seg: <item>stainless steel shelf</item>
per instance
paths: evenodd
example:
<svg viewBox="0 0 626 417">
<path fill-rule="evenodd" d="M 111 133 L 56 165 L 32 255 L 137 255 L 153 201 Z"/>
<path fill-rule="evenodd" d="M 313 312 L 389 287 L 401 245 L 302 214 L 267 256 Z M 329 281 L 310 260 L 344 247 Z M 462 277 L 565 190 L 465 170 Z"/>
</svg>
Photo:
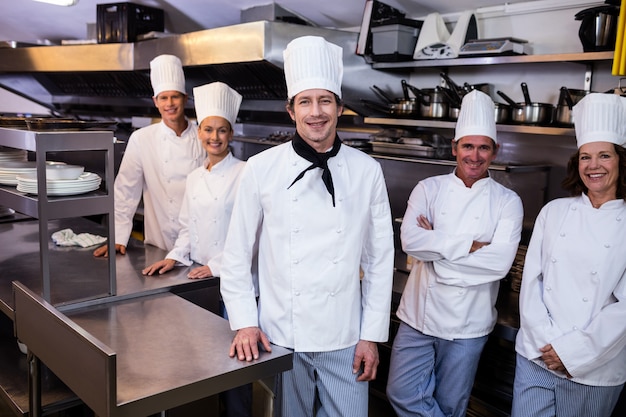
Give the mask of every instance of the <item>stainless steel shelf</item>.
<svg viewBox="0 0 626 417">
<path fill-rule="evenodd" d="M 38 196 L 34 196 L 19 192 L 14 187 L 0 186 L 0 203 L 39 220 L 40 267 L 42 282 L 42 297 L 49 302 L 51 296 L 48 239 L 48 220 L 95 215 L 106 215 L 109 253 L 115 253 L 114 232 L 114 207 L 113 198 L 114 162 L 113 131 L 36 131 L 14 128 L 0 128 L 0 146 L 4 146 L 34 152 L 37 171 Z M 46 162 L 48 152 L 63 152 L 65 151 L 100 151 L 104 153 L 104 182 L 101 190 L 89 193 L 71 196 L 48 196 L 46 182 Z M 116 292 L 115 267 L 115 256 L 111 256 L 107 259 L 109 271 L 109 292 L 113 296 Z"/>
<path fill-rule="evenodd" d="M 455 129 L 456 123 L 451 121 L 415 119 L 397 119 L 373 117 L 365 117 L 364 123 L 369 124 L 399 126 L 451 129 Z M 520 125 L 507 125 L 499 124 L 495 126 L 499 132 L 508 132 L 528 134 L 566 136 L 574 136 L 575 132 L 573 128 L 544 126 Z"/>
<path fill-rule="evenodd" d="M 612 60 L 614 55 L 614 51 L 596 52 L 554 54 L 531 55 L 509 56 L 468 57 L 464 58 L 423 60 L 396 62 L 381 62 L 372 64 L 373 69 L 401 69 L 414 68 L 437 67 L 470 66 L 478 66 L 510 64 L 547 63 L 554 62 L 566 62 L 588 64 L 597 61 L 603 61 Z"/>
</svg>

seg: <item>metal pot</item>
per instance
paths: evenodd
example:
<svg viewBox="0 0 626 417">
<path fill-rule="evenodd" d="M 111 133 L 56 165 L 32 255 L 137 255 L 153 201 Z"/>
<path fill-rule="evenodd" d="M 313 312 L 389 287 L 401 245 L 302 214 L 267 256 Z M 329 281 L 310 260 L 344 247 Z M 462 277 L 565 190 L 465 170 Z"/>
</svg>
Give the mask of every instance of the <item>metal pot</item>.
<svg viewBox="0 0 626 417">
<path fill-rule="evenodd" d="M 387 103 L 384 105 L 367 100 L 362 100 L 364 104 L 371 108 L 378 110 L 395 117 L 415 117 L 419 115 L 419 104 L 415 98 L 408 98 L 408 91 L 405 92 L 404 97 L 395 99 L 391 97 L 378 87 L 374 85 L 370 88 L 375 92 L 377 96 Z"/>
<path fill-rule="evenodd" d="M 420 111 L 419 112 L 421 117 L 431 119 L 442 119 L 448 117 L 449 105 L 446 95 L 439 86 L 433 89 L 420 89 L 406 83 L 407 88 L 414 94 L 419 102 Z"/>
<path fill-rule="evenodd" d="M 385 103 L 385 104 L 365 99 L 361 99 L 361 102 L 366 106 L 378 112 L 394 117 L 414 117 L 418 115 L 419 105 L 415 98 L 408 101 L 403 100 L 396 103 Z"/>
<path fill-rule="evenodd" d="M 494 105 L 495 110 L 494 112 L 495 122 L 498 124 L 506 124 L 510 122 L 511 118 L 511 106 L 501 103 L 495 102 Z"/>
<path fill-rule="evenodd" d="M 591 92 L 587 90 L 569 89 L 564 86 L 561 88 L 554 119 L 554 123 L 561 126 L 573 126 L 573 115 L 572 110 L 573 106 L 585 96 Z"/>
<path fill-rule="evenodd" d="M 524 93 L 525 101 L 523 102 L 516 102 L 501 91 L 496 92 L 511 105 L 511 121 L 518 124 L 539 125 L 549 125 L 552 121 L 554 110 L 554 105 L 547 103 L 531 102 L 526 83 L 522 83 L 522 89 Z"/>
</svg>

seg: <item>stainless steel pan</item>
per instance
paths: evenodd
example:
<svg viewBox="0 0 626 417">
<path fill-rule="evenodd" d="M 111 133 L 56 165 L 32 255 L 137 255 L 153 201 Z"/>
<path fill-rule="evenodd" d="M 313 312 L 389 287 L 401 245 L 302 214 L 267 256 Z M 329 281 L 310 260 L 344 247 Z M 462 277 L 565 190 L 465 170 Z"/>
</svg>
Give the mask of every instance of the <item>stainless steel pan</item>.
<svg viewBox="0 0 626 417">
<path fill-rule="evenodd" d="M 511 121 L 518 124 L 537 125 L 549 125 L 552 121 L 554 110 L 554 105 L 547 103 L 531 102 L 526 83 L 522 83 L 522 90 L 524 94 L 525 102 L 516 102 L 500 90 L 496 93 L 501 96 L 505 101 L 511 105 Z"/>
</svg>

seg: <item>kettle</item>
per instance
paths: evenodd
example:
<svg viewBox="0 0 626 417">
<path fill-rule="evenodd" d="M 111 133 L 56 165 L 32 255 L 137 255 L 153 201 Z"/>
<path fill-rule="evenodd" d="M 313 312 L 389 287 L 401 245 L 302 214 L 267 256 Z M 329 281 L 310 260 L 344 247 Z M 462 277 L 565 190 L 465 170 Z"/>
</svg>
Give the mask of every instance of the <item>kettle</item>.
<svg viewBox="0 0 626 417">
<path fill-rule="evenodd" d="M 613 5 L 604 5 L 586 9 L 579 12 L 575 15 L 575 19 L 581 21 L 581 25 L 579 31 L 579 37 L 585 52 L 604 51 L 610 51 L 615 49 L 617 29 L 619 17 L 619 6 Z"/>
</svg>

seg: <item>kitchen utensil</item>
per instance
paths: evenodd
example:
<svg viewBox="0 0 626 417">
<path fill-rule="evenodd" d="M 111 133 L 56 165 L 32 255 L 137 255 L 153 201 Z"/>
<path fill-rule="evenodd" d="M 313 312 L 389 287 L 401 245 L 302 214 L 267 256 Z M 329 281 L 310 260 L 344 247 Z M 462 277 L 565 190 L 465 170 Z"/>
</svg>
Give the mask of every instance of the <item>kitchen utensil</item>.
<svg viewBox="0 0 626 417">
<path fill-rule="evenodd" d="M 554 123 L 561 126 L 573 126 L 573 117 L 572 110 L 573 106 L 591 91 L 574 89 L 569 89 L 563 85 L 560 89 L 559 98 L 557 104 L 554 119 Z"/>
<path fill-rule="evenodd" d="M 600 51 L 612 51 L 615 47 L 620 7 L 613 5 L 604 5 L 586 9 L 579 12 L 575 15 L 575 19 L 581 21 L 581 25 L 579 29 L 579 38 L 585 52 Z"/>
<path fill-rule="evenodd" d="M 395 102 L 395 99 L 393 98 L 389 95 L 383 90 L 379 87 L 375 85 L 373 85 L 370 87 L 379 98 L 386 102 L 391 103 Z"/>
<path fill-rule="evenodd" d="M 433 89 L 420 89 L 410 84 L 406 84 L 407 88 L 415 95 L 419 103 L 419 113 L 421 117 L 431 119 L 442 119 L 448 117 L 448 112 L 449 104 L 445 94 L 440 86 Z"/>
<path fill-rule="evenodd" d="M 511 116 L 511 106 L 502 103 L 494 102 L 494 116 L 496 124 L 506 124 L 510 122 Z"/>
<path fill-rule="evenodd" d="M 516 102 L 504 93 L 498 90 L 497 93 L 511 105 L 511 121 L 518 124 L 537 125 L 549 125 L 552 121 L 554 110 L 554 105 L 547 103 L 531 102 L 527 86 L 525 88 L 523 82 L 522 89 L 524 91 L 525 101 L 523 102 Z"/>
</svg>

